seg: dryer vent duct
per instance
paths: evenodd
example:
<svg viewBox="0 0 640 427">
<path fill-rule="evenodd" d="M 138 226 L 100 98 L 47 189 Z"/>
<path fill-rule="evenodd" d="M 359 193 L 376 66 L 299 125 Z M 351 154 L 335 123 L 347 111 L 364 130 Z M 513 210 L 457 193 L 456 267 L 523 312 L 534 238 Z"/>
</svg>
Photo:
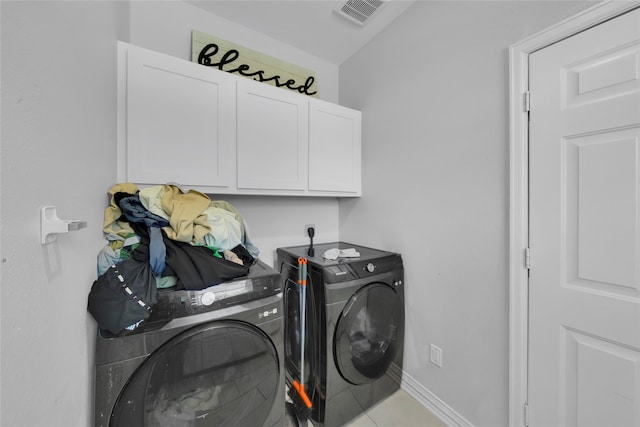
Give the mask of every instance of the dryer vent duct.
<svg viewBox="0 0 640 427">
<path fill-rule="evenodd" d="M 353 22 L 363 26 L 373 18 L 383 7 L 388 2 L 383 0 L 345 0 L 338 2 L 334 9 L 339 15 Z"/>
</svg>

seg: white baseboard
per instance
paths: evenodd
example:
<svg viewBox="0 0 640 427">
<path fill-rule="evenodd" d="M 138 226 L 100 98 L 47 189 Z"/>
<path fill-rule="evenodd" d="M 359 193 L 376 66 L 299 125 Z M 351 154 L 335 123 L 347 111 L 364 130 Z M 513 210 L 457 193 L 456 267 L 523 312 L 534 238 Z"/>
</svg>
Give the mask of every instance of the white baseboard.
<svg viewBox="0 0 640 427">
<path fill-rule="evenodd" d="M 434 394 L 411 376 L 405 372 L 400 370 L 396 365 L 391 365 L 388 372 L 391 378 L 400 384 L 401 388 L 404 390 L 450 427 L 474 427 L 472 423 L 466 419 Z"/>
</svg>

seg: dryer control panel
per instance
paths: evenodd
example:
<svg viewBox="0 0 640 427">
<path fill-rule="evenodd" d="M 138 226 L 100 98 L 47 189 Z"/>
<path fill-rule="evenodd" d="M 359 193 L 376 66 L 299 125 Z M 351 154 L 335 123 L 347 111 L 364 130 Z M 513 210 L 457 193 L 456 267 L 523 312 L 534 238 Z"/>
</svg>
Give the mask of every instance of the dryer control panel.
<svg viewBox="0 0 640 427">
<path fill-rule="evenodd" d="M 400 255 L 393 254 L 385 257 L 372 260 L 350 260 L 347 262 L 324 266 L 323 270 L 325 283 L 337 283 L 367 278 L 376 275 L 384 274 L 395 270 L 402 262 Z"/>
</svg>

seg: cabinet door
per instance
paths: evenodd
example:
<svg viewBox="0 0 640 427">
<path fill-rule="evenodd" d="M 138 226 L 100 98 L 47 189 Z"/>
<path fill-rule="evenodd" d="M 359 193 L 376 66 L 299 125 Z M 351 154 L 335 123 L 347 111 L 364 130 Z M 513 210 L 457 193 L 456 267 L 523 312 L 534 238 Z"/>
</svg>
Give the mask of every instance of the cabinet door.
<svg viewBox="0 0 640 427">
<path fill-rule="evenodd" d="M 309 191 L 318 191 L 345 192 L 360 196 L 361 188 L 361 112 L 315 99 L 310 99 L 309 171 Z"/>
<path fill-rule="evenodd" d="M 308 126 L 308 101 L 307 97 L 289 92 L 266 84 L 245 79 L 237 82 L 237 185 L 239 189 L 298 190 L 305 190 L 307 183 Z"/>
<path fill-rule="evenodd" d="M 126 72 L 126 105 L 124 139 L 126 157 L 119 156 L 119 162 L 126 161 L 126 166 L 119 168 L 126 170 L 126 181 L 142 184 L 160 184 L 171 182 L 188 185 L 227 187 L 232 184 L 235 160 L 234 150 L 235 134 L 234 98 L 235 80 L 225 73 L 217 72 L 195 63 L 121 43 L 120 48 L 126 50 L 119 56 L 127 62 L 120 70 Z"/>
</svg>

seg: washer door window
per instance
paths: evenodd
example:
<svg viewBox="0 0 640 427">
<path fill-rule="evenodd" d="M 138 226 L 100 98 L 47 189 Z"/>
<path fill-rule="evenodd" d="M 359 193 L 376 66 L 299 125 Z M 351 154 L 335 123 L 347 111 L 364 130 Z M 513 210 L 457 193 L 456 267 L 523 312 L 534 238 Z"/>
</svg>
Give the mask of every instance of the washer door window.
<svg viewBox="0 0 640 427">
<path fill-rule="evenodd" d="M 349 299 L 338 320 L 335 331 L 334 340 L 334 356 L 336 365 L 343 378 L 354 385 L 370 383 L 381 377 L 388 369 L 402 344 L 404 333 L 404 305 L 398 294 L 389 286 L 379 283 L 373 283 L 360 289 Z"/>
<path fill-rule="evenodd" d="M 146 359 L 136 371 L 119 396 L 110 420 L 110 426 L 243 426 L 250 425 L 261 426 L 268 417 L 278 392 L 279 366 L 277 351 L 267 335 L 255 327 L 240 322 L 228 321 L 216 321 L 197 326 L 184 332 L 168 341 Z"/>
</svg>

